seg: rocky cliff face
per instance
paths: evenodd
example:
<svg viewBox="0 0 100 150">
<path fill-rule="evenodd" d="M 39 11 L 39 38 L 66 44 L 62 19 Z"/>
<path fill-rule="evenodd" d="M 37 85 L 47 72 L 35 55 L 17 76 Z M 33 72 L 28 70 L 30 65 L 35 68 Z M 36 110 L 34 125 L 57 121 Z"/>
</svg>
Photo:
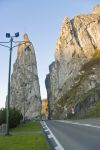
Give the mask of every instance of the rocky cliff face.
<svg viewBox="0 0 100 150">
<path fill-rule="evenodd" d="M 18 109 L 22 111 L 23 117 L 25 114 L 25 118 L 29 119 L 33 119 L 35 117 L 40 116 L 40 108 L 41 104 L 40 91 L 39 81 L 38 77 L 37 68 L 36 60 L 34 48 L 33 48 L 32 44 L 28 43 L 29 42 L 30 42 L 28 37 L 25 33 L 23 41 L 25 41 L 25 43 L 20 43 L 17 49 L 17 58 L 15 63 L 13 66 L 13 72 L 11 78 L 11 97 L 10 106 Z"/>
<path fill-rule="evenodd" d="M 67 108 L 68 111 L 72 107 L 76 108 L 76 104 L 78 106 L 79 99 L 79 95 L 81 96 L 80 97 L 94 88 L 100 83 L 99 76 L 100 76 L 98 68 L 99 64 L 99 59 L 96 57 L 99 57 L 100 53 L 100 5 L 95 6 L 93 10 L 92 14 L 75 16 L 71 21 L 68 17 L 63 18 L 65 19 L 64 20 L 56 46 L 55 53 L 55 60 L 49 67 L 49 73 L 46 78 L 46 85 L 49 103 L 50 103 L 52 115 L 56 115 L 57 114 L 57 110 L 61 110 L 58 116 L 60 116 L 61 113 L 62 115 Z M 88 65 L 92 66 L 86 70 L 85 69 Z M 94 71 L 93 69 L 92 71 L 94 64 L 98 66 L 94 67 Z M 84 76 L 84 80 L 80 79 Z M 84 69 L 82 69 L 84 65 L 85 63 L 85 65 Z M 80 100 L 84 102 L 84 99 Z M 78 90 L 74 90 L 74 89 L 74 88 Z M 88 74 L 87 76 L 85 75 Z"/>
</svg>

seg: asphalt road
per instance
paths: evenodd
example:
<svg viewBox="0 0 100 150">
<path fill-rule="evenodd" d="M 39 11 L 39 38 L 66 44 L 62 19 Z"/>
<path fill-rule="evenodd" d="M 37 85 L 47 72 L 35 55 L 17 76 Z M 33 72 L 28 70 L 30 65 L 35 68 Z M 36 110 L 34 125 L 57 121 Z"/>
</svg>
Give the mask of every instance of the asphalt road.
<svg viewBox="0 0 100 150">
<path fill-rule="evenodd" d="M 49 128 L 52 132 L 63 147 L 66 150 L 100 150 L 100 120 L 98 122 L 98 119 L 96 124 L 96 119 L 94 120 L 89 120 L 91 121 L 87 120 L 81 121 L 80 119 L 79 124 L 72 124 L 76 122 L 75 121 L 73 122 L 62 122 L 56 121 L 50 120 L 52 121 L 46 121 L 46 123 Z M 91 124 L 90 126 L 88 125 L 90 122 Z M 88 124 L 86 123 L 88 122 Z"/>
</svg>

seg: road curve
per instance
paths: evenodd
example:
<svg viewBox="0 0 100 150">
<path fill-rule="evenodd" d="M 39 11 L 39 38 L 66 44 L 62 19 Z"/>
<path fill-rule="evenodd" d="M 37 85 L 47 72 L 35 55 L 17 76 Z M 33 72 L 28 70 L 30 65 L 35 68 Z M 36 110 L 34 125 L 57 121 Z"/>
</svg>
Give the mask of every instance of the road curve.
<svg viewBox="0 0 100 150">
<path fill-rule="evenodd" d="M 89 124 L 78 123 L 80 124 L 73 122 L 66 122 L 68 121 L 63 122 L 51 120 L 52 121 L 46 121 L 46 123 L 49 128 L 60 143 L 63 147 L 66 150 L 100 150 L 100 125 L 98 126 L 89 126 Z"/>
</svg>

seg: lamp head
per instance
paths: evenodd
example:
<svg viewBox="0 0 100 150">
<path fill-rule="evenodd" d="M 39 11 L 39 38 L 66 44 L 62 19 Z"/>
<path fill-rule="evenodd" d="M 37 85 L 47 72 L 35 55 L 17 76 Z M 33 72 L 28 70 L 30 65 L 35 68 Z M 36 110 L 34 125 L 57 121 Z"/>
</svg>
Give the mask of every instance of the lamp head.
<svg viewBox="0 0 100 150">
<path fill-rule="evenodd" d="M 10 38 L 10 33 L 6 33 L 6 38 Z"/>
<path fill-rule="evenodd" d="M 17 32 L 16 34 L 15 32 L 15 37 L 19 37 L 19 32 Z"/>
</svg>

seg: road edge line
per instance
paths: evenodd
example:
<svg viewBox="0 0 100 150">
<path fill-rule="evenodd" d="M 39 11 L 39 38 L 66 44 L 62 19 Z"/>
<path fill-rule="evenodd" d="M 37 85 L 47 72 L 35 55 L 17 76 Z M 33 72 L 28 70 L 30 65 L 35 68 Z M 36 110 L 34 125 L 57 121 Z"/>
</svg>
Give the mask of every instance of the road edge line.
<svg viewBox="0 0 100 150">
<path fill-rule="evenodd" d="M 47 125 L 45 121 L 42 121 L 40 122 L 43 128 L 43 130 L 45 126 L 46 127 L 50 134 L 50 135 L 54 140 L 57 145 L 54 149 L 57 150 L 64 150 L 63 146 L 62 146 L 58 140 L 52 132 Z M 44 130 L 44 131 L 45 131 L 46 130 Z"/>
</svg>

